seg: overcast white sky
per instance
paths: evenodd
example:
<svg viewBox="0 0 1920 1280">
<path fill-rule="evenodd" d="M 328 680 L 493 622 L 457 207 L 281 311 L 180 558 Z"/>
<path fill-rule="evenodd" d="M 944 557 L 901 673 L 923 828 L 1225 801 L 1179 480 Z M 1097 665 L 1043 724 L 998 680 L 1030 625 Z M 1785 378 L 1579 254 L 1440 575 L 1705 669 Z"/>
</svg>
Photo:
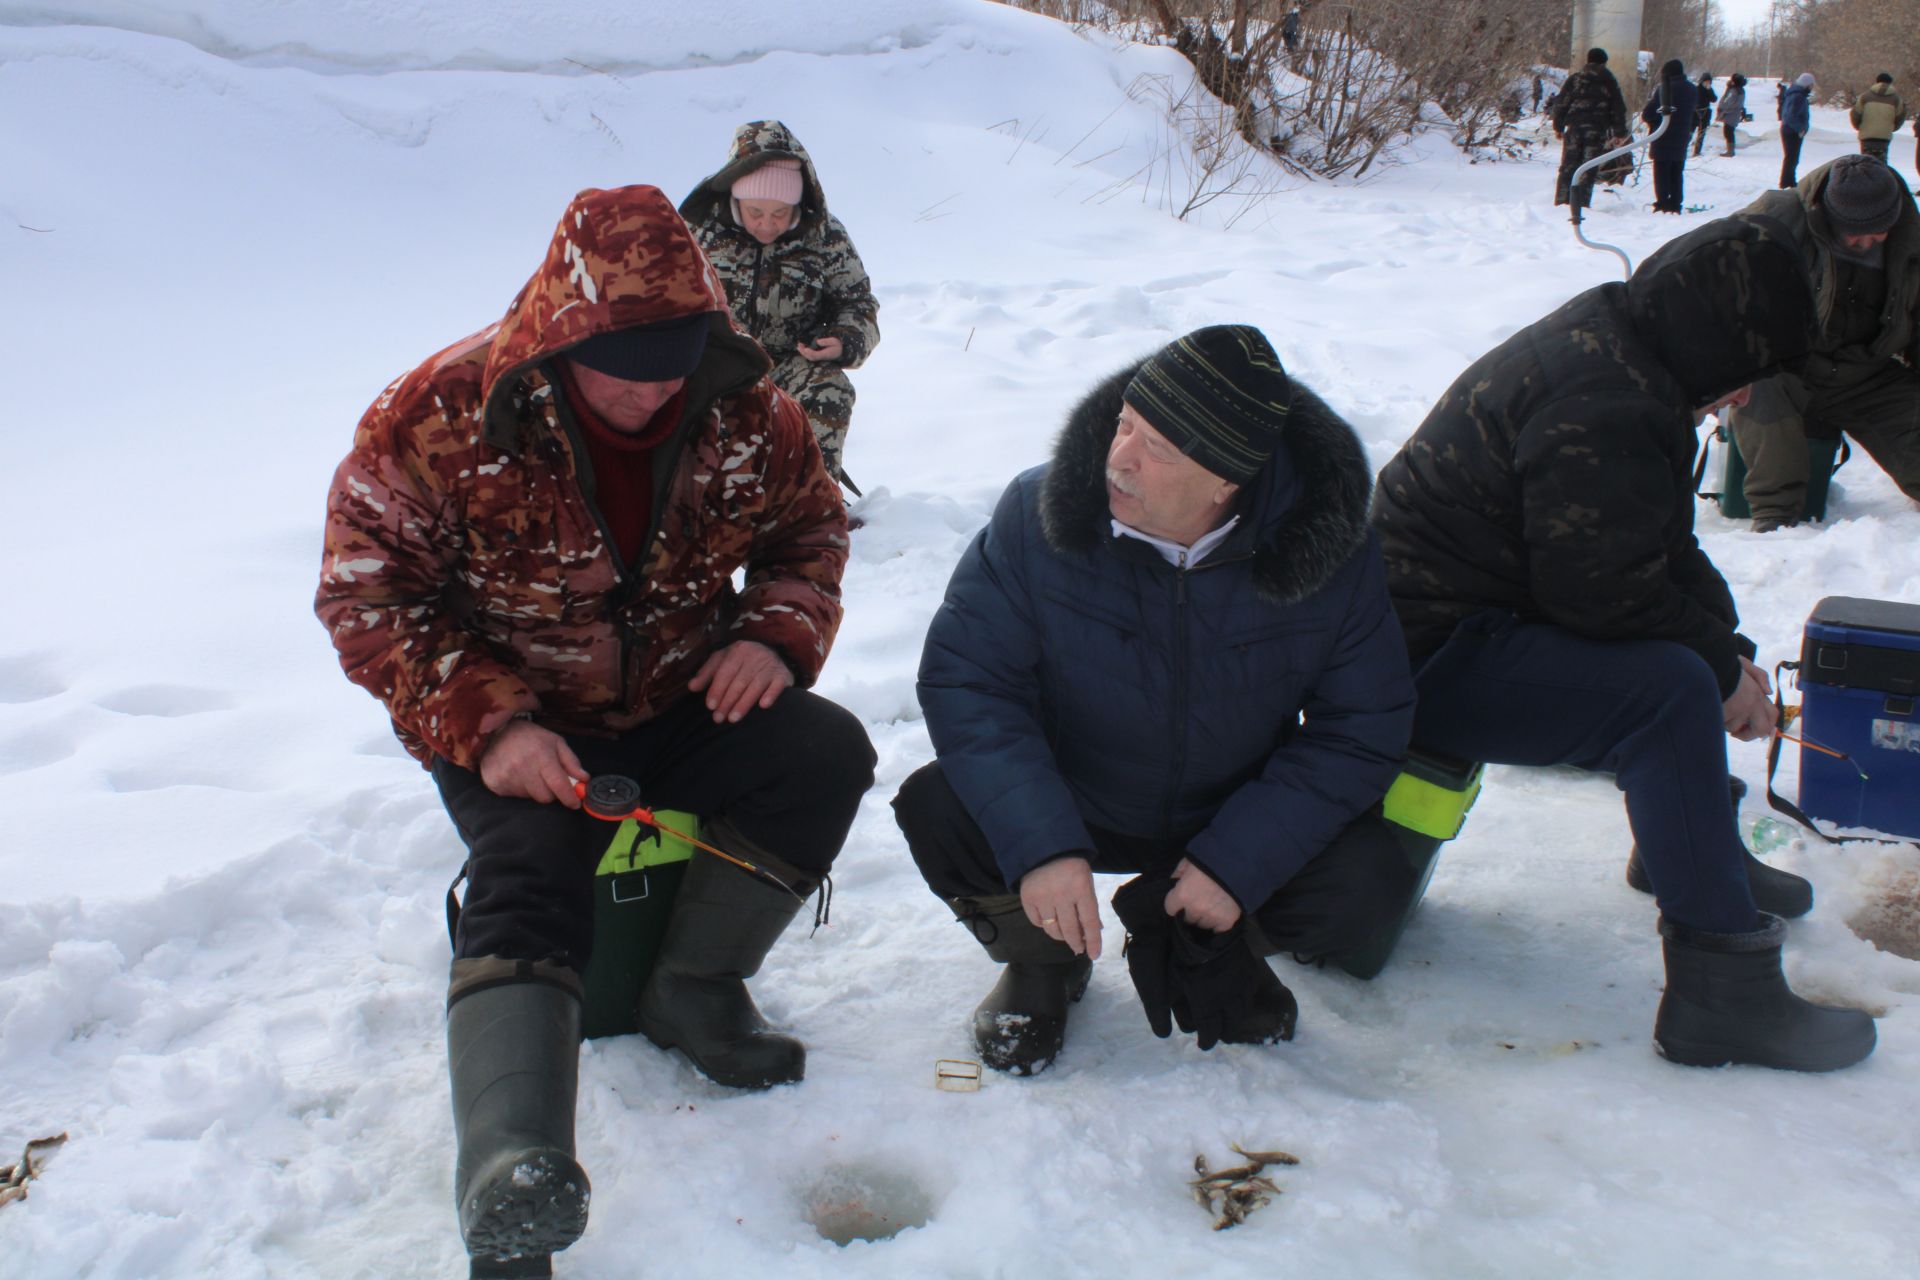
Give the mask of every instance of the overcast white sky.
<svg viewBox="0 0 1920 1280">
<path fill-rule="evenodd" d="M 1766 20 L 1771 6 L 1771 0 L 1716 0 L 1721 14 L 1729 29 L 1736 31 L 1748 28 Z"/>
</svg>

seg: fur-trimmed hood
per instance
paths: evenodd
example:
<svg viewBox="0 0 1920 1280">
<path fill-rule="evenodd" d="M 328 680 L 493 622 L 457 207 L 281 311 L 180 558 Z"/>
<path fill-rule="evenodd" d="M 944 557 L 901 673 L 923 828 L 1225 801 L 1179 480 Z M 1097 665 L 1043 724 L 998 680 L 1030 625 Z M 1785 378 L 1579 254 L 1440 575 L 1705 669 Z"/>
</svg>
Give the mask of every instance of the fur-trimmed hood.
<svg viewBox="0 0 1920 1280">
<path fill-rule="evenodd" d="M 1365 451 L 1351 427 L 1314 394 L 1295 382 L 1283 447 L 1241 495 L 1241 524 L 1218 554 L 1251 554 L 1254 588 L 1261 598 L 1277 604 L 1294 604 L 1324 587 L 1366 542 L 1372 477 Z M 1144 362 L 1144 358 L 1104 379 L 1073 409 L 1057 438 L 1039 500 L 1040 519 L 1048 545 L 1061 554 L 1091 554 L 1112 538 L 1105 477 L 1105 459 L 1115 433 L 1125 387 Z"/>
</svg>

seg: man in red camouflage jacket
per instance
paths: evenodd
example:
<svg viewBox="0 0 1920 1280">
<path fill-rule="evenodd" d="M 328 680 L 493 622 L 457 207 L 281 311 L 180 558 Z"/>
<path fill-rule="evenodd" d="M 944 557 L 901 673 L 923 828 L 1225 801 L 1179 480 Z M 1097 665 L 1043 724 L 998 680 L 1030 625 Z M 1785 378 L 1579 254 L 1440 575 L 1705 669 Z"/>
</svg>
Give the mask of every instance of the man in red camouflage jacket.
<svg viewBox="0 0 1920 1280">
<path fill-rule="evenodd" d="M 642 1030 L 720 1083 L 755 1089 L 802 1078 L 805 1048 L 768 1028 L 743 986 L 835 858 L 872 776 L 873 750 L 854 716 L 809 692 L 837 630 L 848 533 L 843 505 L 802 409 L 770 381 L 767 355 L 735 328 L 718 278 L 672 204 L 652 186 L 580 192 L 565 211 L 541 264 L 499 322 L 433 356 L 389 386 L 367 412 L 331 488 L 318 610 L 349 677 L 385 703 L 401 741 L 430 771 L 468 851 L 468 893 L 455 931 L 448 1014 L 460 1222 L 477 1274 L 547 1274 L 548 1257 L 584 1230 L 589 1186 L 572 1153 L 581 975 L 592 947 L 593 867 L 609 831 L 582 812 L 572 784 L 602 772 L 636 778 L 648 804 L 705 815 L 712 843 L 767 870 L 763 879 L 705 854 L 690 863 L 638 1013 Z"/>
</svg>

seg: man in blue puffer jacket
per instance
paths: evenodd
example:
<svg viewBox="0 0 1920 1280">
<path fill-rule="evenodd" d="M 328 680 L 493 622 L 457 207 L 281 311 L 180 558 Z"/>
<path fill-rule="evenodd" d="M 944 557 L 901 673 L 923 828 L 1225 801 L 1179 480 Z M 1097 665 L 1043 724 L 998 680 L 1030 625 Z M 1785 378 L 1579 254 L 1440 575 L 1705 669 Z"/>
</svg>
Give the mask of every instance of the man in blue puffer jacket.
<svg viewBox="0 0 1920 1280">
<path fill-rule="evenodd" d="M 1782 170 L 1778 185 L 1780 189 L 1791 189 L 1797 185 L 1797 167 L 1804 139 L 1810 128 L 1810 102 L 1816 83 L 1813 73 L 1807 72 L 1797 77 L 1793 84 L 1781 88 L 1777 111 L 1781 125 L 1780 136 L 1783 154 Z"/>
<path fill-rule="evenodd" d="M 1357 945 L 1406 905 L 1412 876 L 1376 811 L 1406 749 L 1414 704 L 1404 642 L 1390 608 L 1379 551 L 1368 529 L 1368 459 L 1349 426 L 1288 375 L 1260 331 L 1237 325 L 1202 328 L 1100 383 L 1071 414 L 1050 463 L 1017 476 L 958 566 L 927 637 L 917 688 L 938 759 L 907 779 L 893 806 L 924 878 L 1006 970 L 974 1016 L 975 1043 L 988 1065 L 1026 1075 L 1051 1063 L 1102 940 L 1092 872 L 1140 871 L 1114 900 L 1132 936 L 1128 962 L 1156 1033 L 1168 1034 L 1168 1010 L 1206 1046 L 1291 1038 L 1296 1004 L 1261 956 L 1281 950 L 1311 960 Z M 1168 969 L 1147 960 L 1172 948 Z"/>
</svg>

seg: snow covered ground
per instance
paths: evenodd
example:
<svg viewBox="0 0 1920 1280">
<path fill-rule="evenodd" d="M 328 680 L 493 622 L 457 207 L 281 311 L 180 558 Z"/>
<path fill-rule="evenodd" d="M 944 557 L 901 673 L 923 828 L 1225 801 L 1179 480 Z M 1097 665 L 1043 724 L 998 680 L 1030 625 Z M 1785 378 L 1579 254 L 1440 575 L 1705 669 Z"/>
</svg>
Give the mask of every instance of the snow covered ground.
<svg viewBox="0 0 1920 1280">
<path fill-rule="evenodd" d="M 9 1277 L 420 1277 L 465 1274 L 453 1223 L 440 1007 L 448 955 L 440 899 L 462 853 L 426 775 L 401 755 L 375 702 L 343 680 L 310 610 L 325 486 L 363 408 L 398 371 L 501 313 L 576 188 L 652 181 L 677 197 L 718 164 L 739 121 L 783 118 L 808 145 L 879 286 L 885 339 L 866 370 L 847 465 L 869 494 L 846 583 L 847 621 L 821 687 L 868 722 L 880 772 L 839 866 L 834 929 L 782 939 L 756 988 L 765 1010 L 811 1043 L 809 1080 L 764 1096 L 733 1095 L 635 1038 L 584 1050 L 579 1138 L 597 1192 L 588 1236 L 559 1262 L 562 1276 L 1914 1276 L 1920 1167 L 1910 1103 L 1920 1072 L 1920 964 L 1858 938 L 1848 922 L 1916 954 L 1920 855 L 1913 846 L 1789 846 L 1775 859 L 1815 881 L 1820 905 L 1793 929 L 1789 967 L 1801 990 L 1882 1014 L 1877 1056 L 1833 1078 L 1672 1068 L 1647 1043 L 1662 978 L 1651 904 L 1620 881 L 1630 835 L 1610 784 L 1554 772 L 1497 771 L 1390 968 L 1374 983 L 1287 966 L 1303 1012 L 1294 1044 L 1214 1051 L 1151 1037 L 1115 951 L 1098 969 L 1056 1070 L 958 1095 L 932 1088 L 935 1059 L 970 1056 L 965 1020 L 992 967 L 917 880 L 885 802 L 930 751 L 911 690 L 921 635 L 954 561 L 1009 476 L 1043 457 L 1064 410 L 1095 377 L 1202 322 L 1253 321 L 1384 461 L 1470 359 L 1580 289 L 1618 276 L 1613 258 L 1578 247 L 1551 201 L 1552 159 L 1474 166 L 1436 139 L 1362 185 L 1296 181 L 1230 229 L 1173 220 L 1165 124 L 1140 78 L 1183 76 L 1180 61 L 979 1 L 420 3 L 0 1 L 0 340 L 11 374 L 0 567 L 0 1162 L 41 1133 L 70 1131 L 26 1202 L 0 1207 L 0 1258 Z M 1758 538 L 1703 505 L 1699 525 L 1768 661 L 1795 656 L 1804 615 L 1823 594 L 1920 600 L 1920 515 L 1868 461 L 1842 472 L 1828 523 Z M 1231 1142 L 1297 1152 L 1282 1198 L 1241 1229 L 1215 1235 L 1183 1186 L 1196 1152 L 1220 1164 Z M 1729 213 L 1774 182 L 1770 84 L 1758 84 L 1748 149 L 1688 167 L 1688 199 Z M 1602 194 L 1592 229 L 1641 255 L 1702 217 L 1656 218 L 1646 185 Z M 830 1244 L 808 1222 L 822 1203 L 859 1197 L 925 1224 L 882 1243 Z M 1852 148 L 1843 114 L 1819 111 L 1804 168 Z M 1759 789 L 1762 750 L 1735 744 L 1735 768 Z"/>
</svg>

